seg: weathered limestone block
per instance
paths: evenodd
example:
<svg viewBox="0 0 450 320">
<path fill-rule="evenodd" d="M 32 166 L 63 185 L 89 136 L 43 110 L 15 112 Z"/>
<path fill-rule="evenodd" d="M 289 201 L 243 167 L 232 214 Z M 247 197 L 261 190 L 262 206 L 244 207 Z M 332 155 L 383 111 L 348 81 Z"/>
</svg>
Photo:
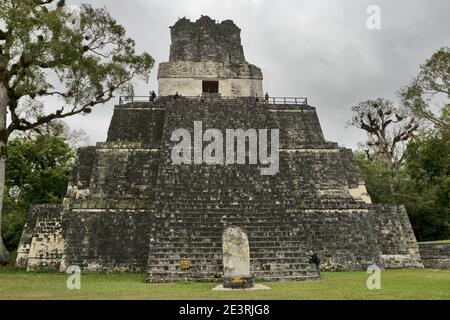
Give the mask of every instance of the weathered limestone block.
<svg viewBox="0 0 450 320">
<path fill-rule="evenodd" d="M 263 97 L 262 81 L 263 77 L 261 69 L 249 63 L 245 60 L 243 48 L 241 44 L 240 30 L 232 21 L 228 20 L 219 23 L 206 16 L 204 16 L 194 22 L 184 18 L 179 20 L 171 29 L 171 36 L 172 42 L 170 52 L 169 62 L 160 63 L 158 73 L 158 91 L 160 96 L 170 96 L 177 92 L 184 96 L 197 96 L 205 92 L 203 88 L 203 81 L 207 80 L 217 82 L 219 92 L 222 96 L 233 97 L 256 96 Z"/>
<path fill-rule="evenodd" d="M 60 270 L 61 259 L 64 251 L 64 240 L 61 228 L 61 217 L 55 217 L 53 218 L 46 218 L 38 219 L 36 226 L 38 230 L 34 235 L 29 251 L 28 260 L 27 271 L 31 271 L 43 269 L 46 270 Z"/>
<path fill-rule="evenodd" d="M 422 256 L 422 261 L 425 267 L 429 268 L 444 269 L 450 269 L 450 243 L 445 244 L 445 243 L 440 244 L 438 243 L 419 243 L 419 247 L 421 258 Z"/>
<path fill-rule="evenodd" d="M 48 205 L 37 205 L 31 206 L 23 231 L 18 250 L 16 261 L 16 267 L 28 268 L 28 270 L 39 269 L 58 269 L 60 260 L 64 247 L 64 242 L 61 236 L 61 221 L 62 205 Z"/>
<path fill-rule="evenodd" d="M 170 49 L 170 61 L 205 61 L 226 62 L 232 64 L 236 64 L 245 62 L 244 52 L 241 43 L 240 32 L 242 31 L 230 20 L 226 20 L 219 23 L 207 16 L 203 16 L 196 21 L 192 22 L 185 18 L 178 20 L 171 28 L 171 35 L 172 41 Z"/>
<path fill-rule="evenodd" d="M 250 252 L 248 238 L 241 228 L 235 227 L 233 228 L 227 228 L 223 234 L 223 255 L 224 277 L 224 287 L 253 287 L 253 282 L 252 278 L 250 275 Z"/>
<path fill-rule="evenodd" d="M 423 268 L 418 246 L 405 208 L 403 206 L 383 205 L 377 204 L 372 206 L 372 214 L 374 230 L 376 235 L 380 250 L 381 266 L 385 268 L 403 268 L 408 267 L 419 268 Z"/>
</svg>

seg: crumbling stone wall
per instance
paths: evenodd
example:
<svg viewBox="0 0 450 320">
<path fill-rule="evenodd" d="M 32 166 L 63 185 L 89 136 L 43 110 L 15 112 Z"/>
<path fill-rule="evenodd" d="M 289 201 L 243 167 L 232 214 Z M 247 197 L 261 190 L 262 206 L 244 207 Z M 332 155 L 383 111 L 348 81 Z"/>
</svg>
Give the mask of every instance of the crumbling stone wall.
<svg viewBox="0 0 450 320">
<path fill-rule="evenodd" d="M 30 209 L 20 242 L 17 255 L 16 266 L 25 268 L 29 271 L 43 269 L 48 269 L 59 270 L 62 256 L 64 251 L 64 239 L 62 233 L 62 205 L 34 205 Z"/>
<path fill-rule="evenodd" d="M 194 22 L 184 18 L 179 20 L 171 28 L 171 43 L 169 62 L 160 63 L 158 71 L 158 90 L 160 96 L 166 96 L 173 95 L 177 92 L 185 96 L 197 96 L 202 94 L 202 80 L 219 81 L 219 93 L 223 96 L 237 97 L 241 96 L 263 96 L 262 82 L 263 76 L 260 68 L 246 62 L 240 36 L 240 30 L 230 19 L 219 23 L 206 16 L 204 16 Z"/>
<path fill-rule="evenodd" d="M 152 211 L 139 209 L 73 209 L 66 214 L 63 221 L 64 235 L 66 244 L 61 271 L 71 265 L 77 265 L 85 271 L 131 271 L 142 272 L 146 270 L 150 226 L 148 221 Z"/>
<path fill-rule="evenodd" d="M 380 207 L 368 205 L 369 199 L 354 195 L 351 190 L 365 186 L 351 152 L 325 141 L 314 108 L 307 106 L 291 106 L 269 105 L 249 99 L 198 101 L 181 99 L 167 105 L 162 140 L 162 146 L 155 201 L 154 233 L 150 242 L 149 264 L 149 281 L 172 281 L 184 275 L 177 267 L 177 259 L 189 258 L 193 261 L 189 277 L 210 280 L 221 271 L 219 234 L 228 226 L 240 226 L 249 236 L 253 270 L 256 278 L 265 280 L 302 279 L 315 276 L 305 264 L 306 252 L 312 249 L 322 255 L 324 268 L 330 270 L 364 270 L 368 266 L 375 263 L 383 267 L 421 267 L 420 256 L 416 255 L 414 235 L 404 228 L 401 232 L 396 229 L 403 227 L 405 217 L 397 214 L 398 207 Z M 228 128 L 280 128 L 280 172 L 274 176 L 261 176 L 256 166 L 241 166 L 171 165 L 170 160 L 170 151 L 174 144 L 170 139 L 171 132 L 176 128 L 184 128 L 193 133 L 193 121 L 202 120 L 204 129 L 215 128 L 223 131 Z M 384 236 L 384 232 L 390 233 L 392 237 Z M 385 241 L 389 241 L 385 246 L 380 245 Z M 406 239 L 412 235 L 412 242 Z M 386 250 L 392 244 L 392 250 Z"/>
<path fill-rule="evenodd" d="M 418 245 L 405 209 L 403 206 L 381 205 L 372 205 L 373 216 L 372 216 L 374 228 L 378 241 L 380 250 L 382 267 L 390 268 L 419 267 L 423 267 L 419 251 Z"/>
<path fill-rule="evenodd" d="M 222 62 L 226 62 L 230 64 L 239 64 L 245 62 L 244 52 L 241 44 L 240 29 L 230 20 L 226 20 L 218 23 L 207 16 L 203 16 L 193 23 L 189 19 L 183 18 L 177 21 L 171 28 L 171 35 L 172 43 L 170 49 L 170 61 L 187 61 L 200 62 L 205 61 Z"/>
<path fill-rule="evenodd" d="M 153 149 L 159 148 L 161 140 L 162 128 L 164 121 L 164 110 L 165 105 L 163 100 L 160 105 L 155 105 L 153 108 L 148 105 L 125 105 L 116 107 L 115 111 L 113 115 L 108 133 L 107 142 L 118 142 L 122 141 L 129 142 L 141 142 L 143 147 Z"/>
<path fill-rule="evenodd" d="M 401 207 L 372 205 L 351 190 L 365 186 L 351 152 L 325 140 L 314 107 L 299 105 L 273 105 L 251 99 L 179 99 L 175 100 L 161 99 L 154 102 L 116 106 L 107 141 L 79 151 L 77 163 L 62 210 L 57 207 L 51 209 L 63 222 L 52 226 L 45 207 L 40 208 L 46 223 L 37 225 L 31 213 L 29 227 L 25 228 L 22 248 L 36 239 L 42 239 L 63 230 L 64 254 L 60 259 L 60 271 L 73 264 L 89 271 L 149 271 L 149 282 L 184 280 L 185 272 L 179 269 L 179 259 L 191 259 L 192 267 L 187 276 L 194 280 L 213 281 L 222 273 L 221 238 L 224 229 L 231 226 L 241 227 L 249 238 L 252 275 L 258 280 L 310 279 L 317 276 L 307 259 L 307 251 L 314 250 L 321 256 L 324 270 L 362 270 L 374 263 L 384 267 L 421 267 L 417 245 L 405 210 Z M 171 149 L 175 143 L 169 140 L 174 129 L 183 128 L 193 132 L 193 121 L 203 120 L 203 128 L 231 129 L 280 128 L 280 172 L 273 176 L 261 176 L 258 165 L 173 165 L 170 160 Z M 32 265 L 57 268 L 56 259 L 37 255 Z M 31 265 L 23 249 L 18 264 Z M 37 253 L 49 242 L 38 240 Z"/>
<path fill-rule="evenodd" d="M 450 244 L 426 243 L 419 243 L 419 247 L 420 253 L 424 266 L 428 268 L 443 269 L 450 269 Z"/>
<path fill-rule="evenodd" d="M 76 170 L 93 168 L 90 172 L 89 184 L 83 185 L 83 189 L 70 186 L 64 203 L 66 212 L 63 221 L 63 225 L 66 248 L 62 266 L 77 265 L 88 271 L 144 271 L 146 265 L 149 237 L 149 220 L 152 213 L 152 205 L 154 197 L 159 157 L 159 149 L 153 149 L 153 139 L 139 131 L 139 139 L 135 142 L 119 140 L 98 144 L 94 156 L 86 159 L 94 161 L 92 165 L 81 163 L 77 166 Z M 119 120 L 118 127 L 123 123 Z M 145 122 L 146 118 L 139 120 Z M 76 175 L 83 176 L 81 172 Z"/>
</svg>

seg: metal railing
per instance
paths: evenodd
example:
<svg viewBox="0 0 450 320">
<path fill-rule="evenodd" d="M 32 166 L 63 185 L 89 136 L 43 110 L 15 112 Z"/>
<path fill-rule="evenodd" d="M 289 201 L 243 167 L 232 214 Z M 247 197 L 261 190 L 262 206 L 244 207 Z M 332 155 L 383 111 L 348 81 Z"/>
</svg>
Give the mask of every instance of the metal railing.
<svg viewBox="0 0 450 320">
<path fill-rule="evenodd" d="M 269 100 L 263 99 L 264 101 L 268 101 L 268 103 L 275 104 L 282 104 L 287 105 L 291 104 L 300 105 L 308 105 L 308 99 L 305 97 L 269 97 Z"/>
<path fill-rule="evenodd" d="M 269 97 L 267 100 L 263 97 L 226 97 L 216 96 L 212 97 L 208 96 L 159 96 L 153 99 L 151 96 L 119 96 L 119 105 L 130 103 L 143 103 L 152 102 L 160 100 L 186 99 L 205 100 L 233 100 L 240 99 L 260 102 L 269 104 L 286 105 L 308 105 L 308 99 L 305 97 Z"/>
</svg>

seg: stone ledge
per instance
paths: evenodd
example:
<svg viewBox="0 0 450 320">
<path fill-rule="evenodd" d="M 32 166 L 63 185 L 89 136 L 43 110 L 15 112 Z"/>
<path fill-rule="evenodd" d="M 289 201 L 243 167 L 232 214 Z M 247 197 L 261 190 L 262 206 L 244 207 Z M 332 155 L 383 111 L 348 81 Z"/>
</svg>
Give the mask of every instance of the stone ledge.
<svg viewBox="0 0 450 320">
<path fill-rule="evenodd" d="M 247 291 L 258 290 L 270 290 L 271 288 L 265 285 L 261 284 L 254 284 L 254 286 L 250 288 L 242 288 L 238 289 L 234 288 L 224 288 L 224 286 L 222 285 L 218 285 L 211 290 L 215 291 L 226 291 L 243 290 Z"/>
<path fill-rule="evenodd" d="M 450 243 L 419 243 L 419 249 L 423 264 L 427 268 L 446 269 L 450 269 Z"/>
</svg>

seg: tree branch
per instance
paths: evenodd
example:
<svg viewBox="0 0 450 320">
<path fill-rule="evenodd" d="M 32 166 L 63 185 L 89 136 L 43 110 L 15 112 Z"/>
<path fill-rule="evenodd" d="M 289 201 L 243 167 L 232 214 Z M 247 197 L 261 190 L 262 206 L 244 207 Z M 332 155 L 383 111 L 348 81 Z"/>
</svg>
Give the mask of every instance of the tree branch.
<svg viewBox="0 0 450 320">
<path fill-rule="evenodd" d="M 51 122 L 52 120 L 65 118 L 71 116 L 82 113 L 82 112 L 86 112 L 96 105 L 105 103 L 112 99 L 114 90 L 110 89 L 104 91 L 102 95 L 97 97 L 97 99 L 89 102 L 78 108 L 74 108 L 70 111 L 64 113 L 64 107 L 63 107 L 55 112 L 39 118 L 38 120 L 32 123 L 24 119 L 20 119 L 15 113 L 15 109 L 11 110 L 11 114 L 12 122 L 9 126 L 7 131 L 8 135 L 15 130 L 23 131 L 32 130 L 44 124 Z M 105 93 L 107 95 L 105 98 Z"/>
<path fill-rule="evenodd" d="M 43 90 L 37 93 L 38 96 L 51 96 L 56 95 L 66 99 L 70 97 L 71 95 L 69 93 L 65 93 L 57 91 L 53 91 L 51 92 Z"/>
<path fill-rule="evenodd" d="M 37 6 L 47 5 L 52 3 L 53 2 L 55 1 L 53 0 L 37 0 L 36 3 Z"/>
</svg>

